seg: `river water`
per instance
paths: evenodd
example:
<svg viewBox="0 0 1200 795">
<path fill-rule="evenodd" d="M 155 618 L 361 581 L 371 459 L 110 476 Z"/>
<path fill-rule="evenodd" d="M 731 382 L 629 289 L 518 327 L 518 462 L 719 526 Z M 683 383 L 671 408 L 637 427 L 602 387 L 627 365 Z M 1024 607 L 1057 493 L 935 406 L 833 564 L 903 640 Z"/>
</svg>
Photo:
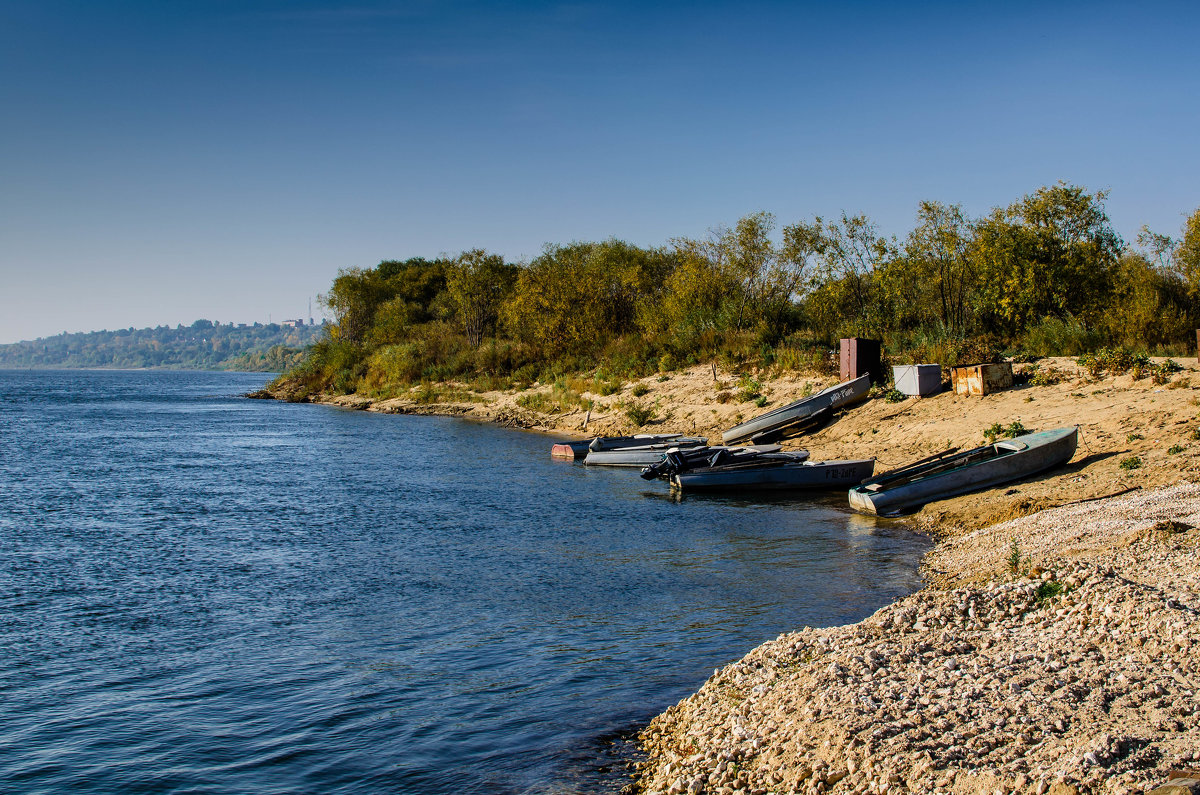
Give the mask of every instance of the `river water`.
<svg viewBox="0 0 1200 795">
<path fill-rule="evenodd" d="M 633 471 L 590 469 L 549 459 L 550 437 L 447 418 L 393 416 L 243 399 L 267 379 L 261 374 L 86 371 L 6 371 L 0 382 L 0 791 L 30 793 L 592 793 L 617 791 L 627 773 L 611 763 L 614 743 L 699 686 L 712 671 L 789 628 L 852 622 L 918 587 L 917 563 L 928 542 L 899 525 L 853 516 L 839 494 L 818 500 L 668 498 L 664 484 L 643 482 Z"/>
</svg>

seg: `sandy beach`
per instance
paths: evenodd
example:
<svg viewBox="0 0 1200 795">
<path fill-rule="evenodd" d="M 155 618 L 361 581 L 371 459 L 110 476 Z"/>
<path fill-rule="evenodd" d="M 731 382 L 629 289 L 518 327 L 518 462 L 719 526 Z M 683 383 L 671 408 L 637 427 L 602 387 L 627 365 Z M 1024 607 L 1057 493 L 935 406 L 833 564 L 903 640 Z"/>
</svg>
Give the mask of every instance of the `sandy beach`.
<svg viewBox="0 0 1200 795">
<path fill-rule="evenodd" d="M 984 428 L 1016 422 L 1033 431 L 1078 424 L 1081 445 L 1069 465 L 1030 480 L 933 504 L 905 520 L 935 535 L 939 542 L 924 561 L 925 588 L 854 625 L 788 632 L 718 671 L 692 696 L 658 716 L 641 735 L 646 754 L 631 788 L 642 793 L 772 793 L 1142 793 L 1166 781 L 1169 770 L 1200 767 L 1200 475 L 1200 423 L 1193 361 L 1164 384 L 1128 376 L 1092 378 L 1067 358 L 1038 362 L 1058 383 L 1023 385 L 987 397 L 941 395 L 890 403 L 878 398 L 848 410 L 820 431 L 786 445 L 809 450 L 813 460 L 875 456 L 878 472 L 948 448 L 982 445 Z M 757 374 L 766 407 L 737 399 L 736 378 L 705 366 L 645 379 L 627 384 L 610 396 L 594 395 L 590 415 L 582 408 L 548 416 L 520 407 L 517 393 L 479 393 L 464 401 L 431 403 L 404 398 L 378 401 L 352 396 L 325 400 L 335 405 L 389 412 L 451 414 L 558 434 L 599 435 L 634 432 L 623 409 L 634 403 L 653 406 L 657 419 L 641 431 L 677 431 L 714 437 L 734 423 L 833 383 L 831 378 Z"/>
</svg>

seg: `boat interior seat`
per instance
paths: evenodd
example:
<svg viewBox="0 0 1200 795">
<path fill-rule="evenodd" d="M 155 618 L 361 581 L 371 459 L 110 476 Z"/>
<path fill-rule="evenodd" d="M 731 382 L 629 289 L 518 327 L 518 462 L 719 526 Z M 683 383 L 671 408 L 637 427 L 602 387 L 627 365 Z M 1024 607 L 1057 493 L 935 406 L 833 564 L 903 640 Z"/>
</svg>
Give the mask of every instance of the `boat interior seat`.
<svg viewBox="0 0 1200 795">
<path fill-rule="evenodd" d="M 1028 445 L 1022 442 L 1015 440 L 1003 440 L 995 443 L 995 447 L 1000 450 L 1016 452 L 1027 449 Z"/>
</svg>

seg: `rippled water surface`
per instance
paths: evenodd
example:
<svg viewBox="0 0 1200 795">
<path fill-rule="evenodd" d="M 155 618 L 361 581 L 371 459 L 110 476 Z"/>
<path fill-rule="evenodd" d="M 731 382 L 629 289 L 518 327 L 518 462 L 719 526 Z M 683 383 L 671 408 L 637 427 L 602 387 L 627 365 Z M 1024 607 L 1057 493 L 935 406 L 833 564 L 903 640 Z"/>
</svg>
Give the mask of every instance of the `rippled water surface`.
<svg viewBox="0 0 1200 795">
<path fill-rule="evenodd" d="M 666 498 L 666 489 L 625 470 L 597 470 L 549 459 L 550 438 L 451 419 L 390 416 L 240 398 L 266 379 L 254 374 L 151 372 L 9 372 L 0 379 L 0 791 L 127 793 L 487 793 L 606 792 L 619 788 L 621 772 L 608 774 L 596 763 L 612 740 L 697 688 L 712 670 L 787 629 L 854 621 L 919 585 L 915 568 L 927 542 L 901 527 L 850 515 L 840 494 L 820 501 Z"/>
</svg>

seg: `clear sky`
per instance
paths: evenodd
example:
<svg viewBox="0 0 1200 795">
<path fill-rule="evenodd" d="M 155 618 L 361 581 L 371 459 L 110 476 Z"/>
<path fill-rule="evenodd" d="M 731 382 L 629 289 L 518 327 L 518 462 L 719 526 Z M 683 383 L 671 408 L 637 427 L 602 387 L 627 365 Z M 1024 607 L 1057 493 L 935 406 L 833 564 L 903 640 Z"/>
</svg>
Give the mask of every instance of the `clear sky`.
<svg viewBox="0 0 1200 795">
<path fill-rule="evenodd" d="M 1110 191 L 1108 214 L 1127 241 L 1145 224 L 1173 236 L 1200 201 L 1200 3 L 1194 2 L 527 2 L 244 0 L 0 0 L 0 343 L 71 331 L 215 320 L 245 322 L 301 316 L 340 268 L 483 247 L 515 260 L 535 256 L 546 242 L 616 238 L 656 246 L 767 209 L 783 222 L 864 211 L 888 234 L 906 234 L 922 198 L 960 204 L 974 216 L 1059 180 Z"/>
</svg>

